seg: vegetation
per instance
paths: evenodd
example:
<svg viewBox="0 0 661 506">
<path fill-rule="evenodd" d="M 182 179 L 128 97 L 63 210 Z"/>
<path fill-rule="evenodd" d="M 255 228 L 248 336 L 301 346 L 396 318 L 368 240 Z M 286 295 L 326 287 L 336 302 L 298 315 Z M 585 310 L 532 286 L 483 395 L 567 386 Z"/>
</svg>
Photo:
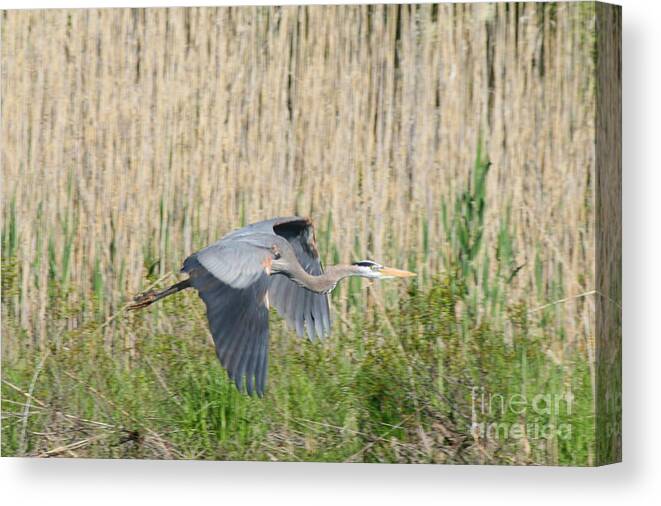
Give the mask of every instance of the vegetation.
<svg viewBox="0 0 661 506">
<path fill-rule="evenodd" d="M 489 162 L 479 152 L 470 186 L 456 196 L 454 217 L 447 225 L 452 248 L 446 260 L 447 274 L 434 279 L 429 290 L 412 283 L 407 292 L 398 294 L 396 306 L 385 310 L 370 293 L 355 285 L 348 294 L 354 303 L 332 338 L 322 343 L 307 343 L 296 338 L 274 317 L 269 390 L 263 400 L 239 395 L 213 355 L 202 307 L 193 294 L 168 299 L 152 311 L 133 315 L 118 313 L 138 339 L 127 353 L 109 352 L 103 341 L 103 329 L 110 323 L 101 315 L 81 328 L 66 330 L 40 354 L 25 348 L 4 365 L 3 454 L 25 454 L 150 458 L 250 459 L 391 462 L 475 462 L 588 464 L 593 457 L 594 425 L 590 371 L 586 357 L 577 351 L 561 365 L 554 361 L 544 318 L 531 319 L 525 303 L 508 304 L 508 286 L 518 271 L 511 269 L 512 242 L 503 224 L 494 274 L 483 268 L 491 258 L 481 243 Z M 488 287 L 479 298 L 475 293 L 479 285 Z"/>
<path fill-rule="evenodd" d="M 2 455 L 409 462 L 594 464 L 594 263 L 593 168 L 594 110 L 592 70 L 591 4 L 487 4 L 286 8 L 15 11 L 2 13 L 3 112 L 2 287 Z M 311 216 L 317 225 L 317 240 L 326 264 L 368 257 L 420 273 L 411 285 L 345 282 L 334 293 L 335 331 L 324 343 L 308 343 L 297 338 L 273 315 L 268 390 L 263 400 L 238 395 L 214 357 L 202 305 L 194 293 L 183 293 L 139 314 L 123 311 L 131 294 L 170 282 L 186 255 L 235 227 L 267 217 L 294 213 Z"/>
</svg>

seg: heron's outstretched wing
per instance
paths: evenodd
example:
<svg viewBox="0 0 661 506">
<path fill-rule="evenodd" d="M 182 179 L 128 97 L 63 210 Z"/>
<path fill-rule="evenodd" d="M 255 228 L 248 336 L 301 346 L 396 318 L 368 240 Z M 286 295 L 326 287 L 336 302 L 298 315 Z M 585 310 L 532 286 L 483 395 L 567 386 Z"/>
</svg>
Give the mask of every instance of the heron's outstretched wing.
<svg viewBox="0 0 661 506">
<path fill-rule="evenodd" d="M 239 237 L 228 240 L 222 240 L 197 252 L 193 255 L 205 269 L 219 280 L 234 288 L 242 289 L 250 286 L 263 276 L 267 265 L 263 262 L 267 262 L 272 258 L 267 245 L 272 243 L 272 239 L 264 234 L 256 234 L 253 236 Z"/>
<path fill-rule="evenodd" d="M 291 328 L 295 329 L 298 335 L 302 337 L 307 333 L 310 340 L 324 337 L 330 333 L 331 323 L 328 296 L 324 294 L 318 294 L 299 286 L 288 278 L 281 275 L 271 276 L 271 284 L 269 290 L 269 298 L 271 303 L 286 320 Z M 291 245 L 300 264 L 309 274 L 318 275 L 323 272 L 315 242 L 313 225 L 308 219 L 295 217 L 293 218 L 280 218 L 271 221 L 273 230 L 275 234 L 285 238 Z"/>
<path fill-rule="evenodd" d="M 263 396 L 266 381 L 268 364 L 268 345 L 269 337 L 267 296 L 269 285 L 269 277 L 263 267 L 260 274 L 255 273 L 257 267 L 249 268 L 246 276 L 235 276 L 222 271 L 224 255 L 233 256 L 225 249 L 212 265 L 213 271 L 200 262 L 197 254 L 186 259 L 182 271 L 189 273 L 192 286 L 197 289 L 206 306 L 209 326 L 215 345 L 216 353 L 220 361 L 239 390 L 243 392 L 244 378 L 247 392 L 252 395 L 253 389 L 258 395 Z M 218 272 L 227 277 L 219 280 Z M 260 261 L 253 258 L 255 264 L 260 265 Z M 226 279 L 234 281 L 234 287 Z M 249 284 L 245 278 L 253 279 Z"/>
</svg>

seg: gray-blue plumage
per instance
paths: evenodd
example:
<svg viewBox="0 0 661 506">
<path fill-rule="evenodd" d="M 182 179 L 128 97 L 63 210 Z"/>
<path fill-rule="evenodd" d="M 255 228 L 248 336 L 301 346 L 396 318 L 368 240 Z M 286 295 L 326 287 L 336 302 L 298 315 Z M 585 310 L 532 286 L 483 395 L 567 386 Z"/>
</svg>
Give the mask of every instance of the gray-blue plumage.
<svg viewBox="0 0 661 506">
<path fill-rule="evenodd" d="M 192 255 L 185 260 L 182 271 L 190 274 L 190 281 L 206 305 L 210 331 L 214 339 L 218 358 L 240 390 L 245 386 L 248 393 L 263 394 L 266 380 L 269 331 L 268 324 L 269 302 L 302 338 L 306 333 L 309 339 L 323 338 L 330 333 L 331 323 L 328 294 L 316 293 L 300 286 L 285 275 L 269 276 L 265 270 L 271 256 L 273 244 L 285 247 L 285 242 L 291 247 L 302 268 L 309 274 L 318 275 L 323 273 L 314 241 L 314 233 L 311 223 L 304 218 L 292 217 L 268 220 L 253 224 L 228 234 L 215 243 Z"/>
<path fill-rule="evenodd" d="M 186 259 L 182 269 L 190 277 L 158 292 L 153 290 L 136 296 L 130 310 L 143 308 L 163 298 L 190 287 L 195 288 L 206 305 L 209 327 L 214 340 L 217 356 L 240 391 L 263 395 L 266 383 L 269 334 L 268 314 L 270 305 L 274 306 L 300 337 L 306 335 L 312 341 L 330 334 L 331 323 L 328 294 L 342 278 L 356 276 L 374 279 L 386 279 L 394 277 L 409 277 L 415 273 L 385 267 L 374 262 L 365 260 L 349 265 L 337 265 L 322 269 L 315 243 L 313 226 L 309 220 L 297 217 L 288 217 L 262 221 L 229 233 L 215 243 L 193 254 Z"/>
</svg>

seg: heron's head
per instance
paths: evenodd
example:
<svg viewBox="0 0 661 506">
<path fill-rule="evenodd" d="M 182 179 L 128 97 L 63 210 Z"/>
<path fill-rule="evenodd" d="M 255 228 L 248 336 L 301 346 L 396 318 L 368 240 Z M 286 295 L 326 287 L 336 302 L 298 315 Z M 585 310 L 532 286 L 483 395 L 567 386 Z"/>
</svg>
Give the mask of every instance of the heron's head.
<svg viewBox="0 0 661 506">
<path fill-rule="evenodd" d="M 352 264 L 357 269 L 357 273 L 362 277 L 374 279 L 389 279 L 398 277 L 401 278 L 417 276 L 415 273 L 407 271 L 384 266 L 370 260 L 361 260 Z"/>
</svg>

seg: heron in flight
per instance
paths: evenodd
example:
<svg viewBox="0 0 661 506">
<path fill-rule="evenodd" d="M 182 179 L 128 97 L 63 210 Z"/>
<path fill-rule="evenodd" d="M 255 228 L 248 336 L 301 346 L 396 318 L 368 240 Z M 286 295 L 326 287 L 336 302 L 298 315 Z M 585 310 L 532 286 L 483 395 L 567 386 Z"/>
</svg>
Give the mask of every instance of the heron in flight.
<svg viewBox="0 0 661 506">
<path fill-rule="evenodd" d="M 218 358 L 239 390 L 263 396 L 266 380 L 269 333 L 268 312 L 271 304 L 301 338 L 306 334 L 311 341 L 329 335 L 331 324 L 328 295 L 342 278 L 353 276 L 375 279 L 416 276 L 412 272 L 386 267 L 367 259 L 348 265 L 336 265 L 322 268 L 315 242 L 314 227 L 309 219 L 297 217 L 271 219 L 252 224 L 228 234 L 215 243 L 189 256 L 184 262 L 182 271 L 190 276 L 162 291 L 149 291 L 135 297 L 131 310 L 144 308 L 161 299 L 187 288 L 195 288 L 206 305 L 208 322 Z"/>
</svg>

